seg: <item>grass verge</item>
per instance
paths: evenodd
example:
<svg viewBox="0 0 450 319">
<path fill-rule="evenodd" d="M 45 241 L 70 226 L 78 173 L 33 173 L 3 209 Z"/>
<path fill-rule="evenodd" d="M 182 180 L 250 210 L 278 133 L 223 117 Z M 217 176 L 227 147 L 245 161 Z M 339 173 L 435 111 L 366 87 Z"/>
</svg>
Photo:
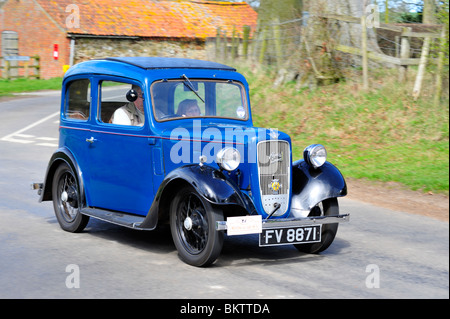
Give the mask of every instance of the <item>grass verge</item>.
<svg viewBox="0 0 450 319">
<path fill-rule="evenodd" d="M 20 93 L 33 91 L 44 90 L 61 90 L 62 78 L 54 78 L 46 80 L 42 79 L 29 79 L 19 78 L 21 79 L 8 80 L 0 79 L 0 96 L 10 96 L 14 93 Z"/>
<path fill-rule="evenodd" d="M 395 70 L 372 71 L 371 91 L 363 92 L 356 82 L 349 81 L 321 87 L 314 90 L 305 89 L 299 90 L 293 82 L 277 88 L 273 87 L 275 74 L 265 71 L 253 71 L 245 67 L 238 71 L 244 74 L 249 82 L 253 116 L 255 126 L 276 128 L 289 134 L 293 141 L 293 159 L 301 158 L 304 147 L 313 143 L 320 143 L 326 146 L 329 160 L 339 168 L 345 177 L 387 182 L 397 182 L 405 185 L 414 190 L 449 194 L 449 107 L 447 98 L 438 106 L 433 106 L 433 97 L 425 88 L 422 97 L 415 102 L 411 96 L 415 70 L 410 71 L 410 81 L 405 84 L 397 83 Z"/>
</svg>

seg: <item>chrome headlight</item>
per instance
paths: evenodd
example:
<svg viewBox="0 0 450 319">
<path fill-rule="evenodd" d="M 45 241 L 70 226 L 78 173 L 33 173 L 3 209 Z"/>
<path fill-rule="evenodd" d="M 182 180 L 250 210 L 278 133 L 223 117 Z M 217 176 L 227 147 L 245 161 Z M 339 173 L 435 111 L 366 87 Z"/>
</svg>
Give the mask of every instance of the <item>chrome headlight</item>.
<svg viewBox="0 0 450 319">
<path fill-rule="evenodd" d="M 219 166 L 223 169 L 227 170 L 228 171 L 232 171 L 236 169 L 239 165 L 240 164 L 241 156 L 238 150 L 232 147 L 225 147 L 219 151 L 216 157 L 216 161 Z"/>
<path fill-rule="evenodd" d="M 320 144 L 314 144 L 307 147 L 306 147 L 303 153 L 304 159 L 307 163 L 315 168 L 317 168 L 321 166 L 325 163 L 327 158 L 327 154 L 326 150 L 324 146 Z"/>
</svg>

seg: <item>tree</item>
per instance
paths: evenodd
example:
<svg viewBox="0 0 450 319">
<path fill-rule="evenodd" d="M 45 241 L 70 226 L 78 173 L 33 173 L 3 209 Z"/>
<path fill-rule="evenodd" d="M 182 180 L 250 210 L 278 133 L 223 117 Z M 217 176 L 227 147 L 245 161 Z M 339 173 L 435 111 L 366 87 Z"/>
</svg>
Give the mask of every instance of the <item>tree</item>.
<svg viewBox="0 0 450 319">
<path fill-rule="evenodd" d="M 279 19 L 281 22 L 286 21 L 301 17 L 303 4 L 303 0 L 279 0 L 275 1 L 271 0 L 260 0 L 260 4 L 258 12 L 258 22 L 261 24 L 266 24 L 270 23 L 275 19 Z"/>
<path fill-rule="evenodd" d="M 353 54 L 345 54 L 335 50 L 339 46 L 341 50 L 345 47 L 362 48 L 363 42 L 363 34 L 366 34 L 367 43 L 366 47 L 368 51 L 381 52 L 379 48 L 375 31 L 374 24 L 379 21 L 378 10 L 373 6 L 369 6 L 370 0 L 310 0 L 305 2 L 305 10 L 309 11 L 310 17 L 304 35 L 303 40 L 306 58 L 300 73 L 304 73 L 308 72 L 312 73 L 317 81 L 327 83 L 339 80 L 347 70 L 348 65 L 361 65 L 362 61 L 361 57 Z M 363 32 L 362 21 L 369 27 L 365 29 L 368 32 Z M 312 76 L 308 76 L 309 82 Z"/>
<path fill-rule="evenodd" d="M 437 15 L 436 17 L 437 9 L 437 5 L 436 0 L 423 0 L 423 21 L 421 21 L 425 24 L 436 24 L 437 22 Z"/>
<path fill-rule="evenodd" d="M 312 16 L 320 17 L 321 15 L 328 14 L 333 14 L 360 18 L 364 16 L 368 17 L 368 13 L 366 11 L 370 2 L 369 0 L 310 0 L 308 8 Z M 362 41 L 361 36 L 361 27 L 359 24 L 336 20 L 328 19 L 330 24 L 328 28 L 333 31 L 332 37 L 341 44 L 356 47 L 360 47 Z M 371 27 L 368 33 L 368 49 L 372 51 L 380 52 L 374 30 Z M 318 25 L 311 25 L 312 29 L 311 32 L 316 33 L 314 29 Z M 380 12 L 373 12 L 371 14 L 377 14 Z"/>
</svg>

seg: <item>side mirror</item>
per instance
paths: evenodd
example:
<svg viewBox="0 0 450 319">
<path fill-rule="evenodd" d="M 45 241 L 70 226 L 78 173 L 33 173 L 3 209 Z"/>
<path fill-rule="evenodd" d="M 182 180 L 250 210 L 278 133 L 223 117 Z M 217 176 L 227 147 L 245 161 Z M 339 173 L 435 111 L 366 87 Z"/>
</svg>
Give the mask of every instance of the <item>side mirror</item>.
<svg viewBox="0 0 450 319">
<path fill-rule="evenodd" d="M 133 102 L 137 100 L 138 96 L 138 93 L 134 90 L 133 89 L 129 90 L 126 94 L 126 97 L 129 102 Z"/>
</svg>

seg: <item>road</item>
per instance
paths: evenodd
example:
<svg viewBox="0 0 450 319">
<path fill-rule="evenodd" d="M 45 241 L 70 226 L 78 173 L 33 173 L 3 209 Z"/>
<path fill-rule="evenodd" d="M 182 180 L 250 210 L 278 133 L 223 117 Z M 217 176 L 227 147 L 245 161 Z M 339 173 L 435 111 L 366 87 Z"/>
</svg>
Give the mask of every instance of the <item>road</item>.
<svg viewBox="0 0 450 319">
<path fill-rule="evenodd" d="M 30 183 L 43 181 L 48 160 L 57 146 L 59 93 L 45 92 L 38 95 L 1 102 L 0 153 L 0 298 L 219 298 L 223 299 L 354 298 L 449 298 L 449 223 L 427 217 L 389 210 L 368 204 L 343 198 L 340 202 L 341 212 L 351 213 L 351 223 L 341 224 L 335 241 L 329 249 L 319 255 L 301 254 L 292 246 L 259 248 L 256 236 L 227 237 L 221 255 L 215 264 L 208 268 L 196 268 L 185 264 L 179 260 L 168 229 L 146 232 L 134 231 L 92 219 L 83 233 L 73 234 L 61 230 L 54 215 L 52 202 L 39 203 L 37 193 L 30 189 Z"/>
</svg>

